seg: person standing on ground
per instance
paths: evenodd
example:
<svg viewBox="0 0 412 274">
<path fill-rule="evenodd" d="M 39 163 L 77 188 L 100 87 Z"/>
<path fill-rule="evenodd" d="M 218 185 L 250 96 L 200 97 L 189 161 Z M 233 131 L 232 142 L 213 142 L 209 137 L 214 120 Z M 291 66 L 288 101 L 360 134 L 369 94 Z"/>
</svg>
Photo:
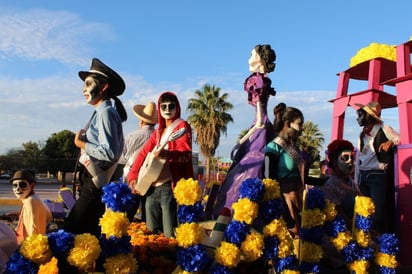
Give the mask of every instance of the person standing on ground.
<svg viewBox="0 0 412 274">
<path fill-rule="evenodd" d="M 47 225 L 52 219 L 52 214 L 47 206 L 34 191 L 36 181 L 35 179 L 34 172 L 24 169 L 15 172 L 11 180 L 13 191 L 16 197 L 21 200 L 22 204 L 21 210 L 20 210 L 18 223 L 16 229 L 17 243 L 21 244 L 24 239 L 35 234 L 41 234 L 45 235 L 47 231 Z"/>
<path fill-rule="evenodd" d="M 124 139 L 122 126 L 122 122 L 127 120 L 127 115 L 123 105 L 118 98 L 125 91 L 125 84 L 122 78 L 113 70 L 95 57 L 92 61 L 90 71 L 79 71 L 79 77 L 85 82 L 82 91 L 86 102 L 94 108 L 94 112 L 88 125 L 83 129 L 76 133 L 74 140 L 75 145 L 81 149 L 80 163 L 85 167 L 79 179 L 81 187 L 80 195 L 63 225 L 63 230 L 76 234 L 89 233 L 98 237 L 101 232 L 99 224 L 99 220 L 105 212 L 105 206 L 101 199 L 103 194 L 102 187 L 109 182 L 113 173 L 116 168 L 123 149 Z M 113 108 L 111 99 L 114 100 L 115 106 Z"/>
<path fill-rule="evenodd" d="M 266 148 L 265 157 L 264 176 L 268 178 L 277 180 L 286 205 L 285 214 L 285 219 L 288 223 L 289 230 L 294 237 L 299 237 L 300 223 L 300 219 L 299 215 L 302 210 L 303 197 L 303 193 L 305 182 L 305 162 L 301 157 L 300 152 L 296 145 L 296 141 L 303 131 L 304 118 L 302 113 L 299 109 L 292 107 L 288 107 L 283 103 L 279 103 L 274 109 L 275 118 L 274 125 L 275 130 L 278 134 L 276 138 L 267 144 Z"/>
<path fill-rule="evenodd" d="M 138 179 L 139 173 L 147 155 L 159 146 L 159 144 L 164 142 L 170 134 L 179 130 L 185 127 L 185 133 L 179 138 L 173 141 L 168 141 L 165 148 L 155 153 L 156 157 L 162 158 L 167 160 L 157 181 L 152 184 L 146 195 L 145 212 L 146 210 L 146 221 L 148 229 L 154 232 L 160 232 L 164 233 L 166 237 L 174 237 L 174 230 L 177 225 L 177 204 L 173 194 L 173 188 L 178 181 L 183 178 L 186 179 L 193 178 L 194 174 L 192 162 L 192 132 L 189 124 L 185 120 L 181 119 L 181 111 L 180 104 L 176 95 L 173 92 L 167 91 L 160 95 L 158 102 L 158 112 L 160 115 L 158 121 L 158 126 L 137 156 L 128 176 L 128 183 L 134 189 Z"/>
<path fill-rule="evenodd" d="M 400 143 L 400 135 L 388 125 L 384 125 L 381 119 L 381 106 L 377 101 L 372 101 L 365 105 L 361 104 L 355 104 L 359 108 L 357 111 L 357 121 L 362 130 L 358 140 L 358 150 L 355 168 L 355 180 L 357 180 L 362 195 L 370 197 L 373 201 L 375 205 L 375 212 L 372 217 L 374 221 L 374 229 L 380 233 L 389 232 L 391 223 L 389 220 L 393 219 L 394 213 L 394 197 L 393 172 L 393 160 L 394 156 L 392 148 Z"/>
<path fill-rule="evenodd" d="M 133 112 L 139 120 L 139 128 L 136 130 L 128 134 L 125 139 L 125 143 L 121 159 L 119 162 L 119 166 L 124 166 L 123 170 L 123 178 L 124 182 L 127 182 L 127 177 L 133 163 L 141 149 L 150 137 L 153 132 L 158 121 L 158 116 L 156 108 L 156 105 L 153 101 L 145 105 L 135 105 L 133 108 Z M 137 210 L 141 205 L 142 215 L 141 221 L 145 221 L 145 210 L 144 206 L 145 200 L 145 196 L 141 196 L 137 194 L 134 194 L 134 198 L 136 202 L 133 207 L 128 210 L 127 214 L 130 221 L 133 221 L 135 215 Z"/>
</svg>

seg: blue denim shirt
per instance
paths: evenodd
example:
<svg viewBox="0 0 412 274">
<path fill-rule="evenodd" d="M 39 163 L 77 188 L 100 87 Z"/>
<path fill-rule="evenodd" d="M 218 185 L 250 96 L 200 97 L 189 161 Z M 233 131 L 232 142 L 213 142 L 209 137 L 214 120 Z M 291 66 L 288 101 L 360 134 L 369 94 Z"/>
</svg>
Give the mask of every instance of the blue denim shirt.
<svg viewBox="0 0 412 274">
<path fill-rule="evenodd" d="M 91 160 L 96 161 L 99 166 L 104 169 L 110 166 L 120 158 L 123 149 L 124 141 L 122 122 L 120 117 L 115 108 L 113 108 L 110 100 L 106 100 L 96 107 L 96 113 L 92 119 L 86 133 L 87 142 L 85 148 L 86 153 L 90 156 Z"/>
</svg>

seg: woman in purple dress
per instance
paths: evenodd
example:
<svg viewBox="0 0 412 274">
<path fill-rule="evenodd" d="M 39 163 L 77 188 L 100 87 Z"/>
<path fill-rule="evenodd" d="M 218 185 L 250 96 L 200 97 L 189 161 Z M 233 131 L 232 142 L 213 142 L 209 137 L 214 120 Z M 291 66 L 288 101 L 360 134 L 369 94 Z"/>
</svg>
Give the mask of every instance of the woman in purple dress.
<svg viewBox="0 0 412 274">
<path fill-rule="evenodd" d="M 267 105 L 270 95 L 274 96 L 276 92 L 271 86 L 271 81 L 267 75 L 275 69 L 276 54 L 270 45 L 257 45 L 252 51 L 249 60 L 249 70 L 253 73 L 244 81 L 244 89 L 248 94 L 248 103 L 252 105 L 255 109 L 256 115 L 254 122 L 246 135 L 241 138 L 232 150 L 232 164 L 218 194 L 216 204 L 214 208 L 214 217 L 216 218 L 224 207 L 231 209 L 232 204 L 239 198 L 239 188 L 243 181 L 249 178 L 263 177 L 264 156 L 266 144 L 274 138 L 274 129 L 267 115 Z"/>
</svg>

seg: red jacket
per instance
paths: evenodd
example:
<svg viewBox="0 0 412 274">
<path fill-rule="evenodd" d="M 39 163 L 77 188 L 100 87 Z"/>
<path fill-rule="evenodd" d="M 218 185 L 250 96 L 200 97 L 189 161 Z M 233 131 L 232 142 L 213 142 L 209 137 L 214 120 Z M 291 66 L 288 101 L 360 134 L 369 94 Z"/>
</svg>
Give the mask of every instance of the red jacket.
<svg viewBox="0 0 412 274">
<path fill-rule="evenodd" d="M 194 177 L 192 161 L 192 131 L 190 126 L 186 121 L 182 120 L 175 128 L 173 131 L 174 132 L 184 127 L 186 128 L 184 135 L 176 140 L 168 142 L 168 149 L 171 154 L 169 161 L 170 169 L 172 176 L 172 183 L 173 187 L 181 178 L 189 179 Z M 128 175 L 128 181 L 137 180 L 140 168 L 144 162 L 146 155 L 150 152 L 159 144 L 162 133 L 165 128 L 165 119 L 159 115 L 159 124 L 157 129 L 152 134 L 137 156 Z M 180 105 L 177 101 L 176 115 L 174 119 L 180 118 Z M 160 114 L 159 104 L 158 102 L 158 113 Z"/>
</svg>

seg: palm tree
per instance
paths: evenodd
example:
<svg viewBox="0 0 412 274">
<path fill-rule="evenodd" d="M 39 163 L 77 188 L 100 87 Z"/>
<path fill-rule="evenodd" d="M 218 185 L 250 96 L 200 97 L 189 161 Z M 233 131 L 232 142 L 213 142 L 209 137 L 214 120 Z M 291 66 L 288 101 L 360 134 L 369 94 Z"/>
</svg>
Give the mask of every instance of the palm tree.
<svg viewBox="0 0 412 274">
<path fill-rule="evenodd" d="M 310 121 L 306 121 L 303 126 L 304 128 L 302 133 L 297 142 L 297 146 L 298 146 L 300 150 L 308 152 L 310 157 L 310 162 L 312 163 L 316 161 L 320 160 L 320 150 L 324 141 L 324 136 L 322 132 L 320 132 L 318 125 Z"/>
<path fill-rule="evenodd" d="M 188 103 L 187 110 L 192 113 L 187 120 L 194 130 L 196 136 L 194 141 L 198 144 L 201 154 L 206 158 L 206 179 L 209 180 L 210 168 L 209 159 L 214 156 L 217 147 L 218 147 L 221 134 L 227 134 L 227 125 L 229 122 L 233 122 L 233 117 L 226 112 L 234 107 L 227 99 L 230 96 L 226 93 L 220 95 L 220 88 L 213 85 L 205 84 L 201 90 L 195 90 L 195 98 L 189 98 Z"/>
</svg>

